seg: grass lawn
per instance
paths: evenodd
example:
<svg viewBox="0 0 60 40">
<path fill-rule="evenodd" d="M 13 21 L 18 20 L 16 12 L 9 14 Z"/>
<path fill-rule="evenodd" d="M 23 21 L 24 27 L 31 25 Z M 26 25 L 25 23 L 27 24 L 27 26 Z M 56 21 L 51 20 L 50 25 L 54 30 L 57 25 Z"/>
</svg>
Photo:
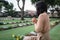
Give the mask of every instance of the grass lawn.
<svg viewBox="0 0 60 40">
<path fill-rule="evenodd" d="M 24 35 L 32 31 L 34 31 L 34 26 L 32 25 L 33 26 L 24 27 L 20 28 L 22 27 L 17 28 L 4 31 L 0 31 L 0 40 L 13 40 L 14 38 L 12 36 L 13 34 L 21 36 L 22 35 Z"/>
<path fill-rule="evenodd" d="M 19 36 L 24 35 L 32 31 L 34 31 L 34 26 L 32 25 L 33 26 L 23 27 L 21 29 L 21 27 L 9 30 L 4 31 L 0 31 L 0 40 L 13 40 L 15 39 L 11 36 L 14 34 Z M 60 40 L 60 24 L 58 24 L 58 25 L 54 27 L 54 28 L 50 30 L 50 34 L 51 40 Z"/>
<path fill-rule="evenodd" d="M 34 31 L 34 26 L 32 25 L 31 26 L 23 27 L 22 28 L 21 27 L 15 28 L 14 29 L 6 30 L 5 31 L 0 31 L 0 40 L 14 40 L 14 38 L 12 37 L 13 33 L 14 35 L 18 35 L 18 36 L 24 35 L 32 31 Z M 59 24 L 52 29 L 51 29 L 51 31 L 50 31 L 51 40 L 60 40 L 60 32 L 59 29 L 60 29 L 60 24 Z M 50 21 L 52 23 L 58 19 L 55 20 L 55 19 L 51 19 L 52 21 Z M 7 21 L 7 22 L 17 22 L 18 20 L 12 21 L 12 20 L 11 21 Z M 6 22 L 5 20 L 4 22 Z M 10 26 L 10 24 L 8 26 Z M 20 21 L 20 20 L 19 20 Z M 13 25 L 13 24 L 12 24 Z M 1 26 L 1 25 L 0 26 Z M 6 25 L 7 26 L 7 25 Z"/>
<path fill-rule="evenodd" d="M 60 40 L 60 24 L 59 24 L 52 29 L 51 30 L 50 32 L 51 40 Z"/>
</svg>

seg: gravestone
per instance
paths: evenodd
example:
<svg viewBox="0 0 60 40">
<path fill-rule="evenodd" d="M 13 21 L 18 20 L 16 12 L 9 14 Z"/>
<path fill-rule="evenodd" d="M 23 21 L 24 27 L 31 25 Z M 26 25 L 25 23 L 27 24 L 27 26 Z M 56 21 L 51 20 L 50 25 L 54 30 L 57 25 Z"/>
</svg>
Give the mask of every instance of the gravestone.
<svg viewBox="0 0 60 40">
<path fill-rule="evenodd" d="M 7 17 L 8 20 L 12 20 L 12 17 L 10 16 Z"/>
</svg>

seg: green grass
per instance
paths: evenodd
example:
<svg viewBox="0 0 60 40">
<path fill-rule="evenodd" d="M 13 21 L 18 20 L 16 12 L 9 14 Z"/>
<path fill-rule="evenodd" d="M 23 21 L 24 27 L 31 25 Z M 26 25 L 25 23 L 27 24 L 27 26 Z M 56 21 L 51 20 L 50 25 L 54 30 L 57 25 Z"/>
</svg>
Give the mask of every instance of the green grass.
<svg viewBox="0 0 60 40">
<path fill-rule="evenodd" d="M 11 36 L 14 34 L 15 35 L 20 35 L 18 36 L 24 35 L 32 31 L 34 31 L 34 26 L 32 25 L 33 26 L 24 27 L 20 28 L 22 27 L 17 28 L 4 31 L 0 31 L 0 40 L 12 40 L 15 39 Z"/>
<path fill-rule="evenodd" d="M 52 29 L 51 28 L 50 34 L 51 40 L 60 40 L 60 24 L 59 24 L 56 26 Z"/>
<path fill-rule="evenodd" d="M 0 31 L 0 40 L 14 40 L 14 38 L 12 36 L 13 34 L 19 36 L 24 35 L 32 31 L 34 31 L 34 26 L 32 25 L 33 26 L 21 27 L 12 29 L 3 31 Z M 60 29 L 59 31 L 60 27 L 60 24 L 56 26 L 52 29 L 51 28 L 50 34 L 51 40 L 60 40 Z M 11 20 L 9 21 L 7 20 L 2 22 L 16 22 L 21 20 Z M 55 23 L 53 22 L 59 19 L 51 19 L 50 23 Z M 7 25 L 3 25 L 1 26 L 0 24 L 1 27 L 6 26 L 10 26 L 15 24 L 9 24 Z M 28 19 L 27 18 L 27 20 L 28 20 Z"/>
<path fill-rule="evenodd" d="M 18 35 L 19 36 L 24 35 L 32 31 L 34 31 L 34 26 L 32 25 L 33 26 L 23 27 L 21 29 L 21 27 L 9 30 L 4 31 L 0 31 L 0 40 L 12 40 L 15 39 L 11 36 L 14 34 L 14 35 Z M 54 28 L 50 30 L 50 34 L 51 40 L 60 40 L 60 24 L 58 24 L 58 25 L 54 27 Z"/>
</svg>

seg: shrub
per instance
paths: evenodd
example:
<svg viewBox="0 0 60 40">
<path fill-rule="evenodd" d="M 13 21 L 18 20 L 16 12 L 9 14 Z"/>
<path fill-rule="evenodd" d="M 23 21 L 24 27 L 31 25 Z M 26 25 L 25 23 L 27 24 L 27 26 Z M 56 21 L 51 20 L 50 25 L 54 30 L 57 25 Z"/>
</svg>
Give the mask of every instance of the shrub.
<svg viewBox="0 0 60 40">
<path fill-rule="evenodd" d="M 3 23 L 5 25 L 8 23 Z"/>
<path fill-rule="evenodd" d="M 4 23 L 2 22 L 0 22 L 0 25 L 4 25 Z"/>
<path fill-rule="evenodd" d="M 8 28 L 8 29 L 12 29 L 14 27 L 11 26 L 9 27 Z"/>
<path fill-rule="evenodd" d="M 18 24 L 17 26 L 22 27 L 23 25 L 22 24 Z"/>
</svg>

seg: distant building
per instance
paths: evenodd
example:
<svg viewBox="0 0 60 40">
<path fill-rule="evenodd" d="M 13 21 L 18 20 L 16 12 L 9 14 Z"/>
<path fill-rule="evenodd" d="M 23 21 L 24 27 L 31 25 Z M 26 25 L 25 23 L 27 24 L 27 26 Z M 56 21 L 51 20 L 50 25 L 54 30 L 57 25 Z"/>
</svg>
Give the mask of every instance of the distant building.
<svg viewBox="0 0 60 40">
<path fill-rule="evenodd" d="M 47 12 L 50 17 L 60 17 L 60 16 L 58 16 L 58 13 L 60 12 L 60 8 L 58 8 L 58 11 L 56 10 L 56 7 L 54 7 L 52 8 L 50 7 L 50 8 L 48 8 L 48 10 L 47 10 L 48 12 Z M 59 12 L 58 11 L 59 11 Z"/>
<path fill-rule="evenodd" d="M 36 15 L 36 11 L 31 10 L 27 10 L 25 11 L 29 13 L 28 14 L 32 16 L 35 15 Z"/>
</svg>

